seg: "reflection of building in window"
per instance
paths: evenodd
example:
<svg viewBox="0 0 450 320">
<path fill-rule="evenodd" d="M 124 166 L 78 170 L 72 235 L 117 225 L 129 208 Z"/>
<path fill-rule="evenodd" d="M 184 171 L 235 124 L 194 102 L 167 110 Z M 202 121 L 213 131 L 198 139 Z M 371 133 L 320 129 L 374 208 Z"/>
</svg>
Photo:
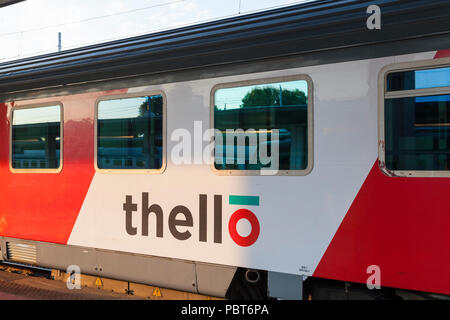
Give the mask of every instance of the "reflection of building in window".
<svg viewBox="0 0 450 320">
<path fill-rule="evenodd" d="M 58 169 L 61 164 L 61 106 L 47 106 L 45 107 L 39 107 L 24 109 L 18 109 L 13 111 L 12 134 L 12 142 L 11 165 L 13 169 Z"/>
<path fill-rule="evenodd" d="M 308 165 L 308 111 L 307 82 L 303 80 L 218 89 L 215 93 L 214 114 L 214 127 L 221 131 L 221 136 L 216 136 L 215 151 L 215 167 L 220 170 L 258 170 L 269 165 L 264 163 L 258 158 L 262 147 L 266 147 L 269 154 L 274 150 L 278 150 L 279 170 L 305 170 Z M 245 139 L 245 143 L 238 143 L 240 138 Z M 273 135 L 274 130 L 278 130 L 278 136 Z M 261 139 L 264 134 L 266 139 Z M 230 140 L 229 134 L 233 135 Z"/>
<path fill-rule="evenodd" d="M 161 95 L 100 101 L 98 105 L 97 136 L 97 166 L 101 169 L 160 169 L 162 165 L 163 144 L 162 137 L 163 111 L 163 100 Z"/>
<path fill-rule="evenodd" d="M 387 78 L 387 91 L 384 109 L 385 133 L 385 158 L 386 168 L 394 171 L 399 170 L 414 171 L 429 170 L 433 171 L 450 170 L 450 97 L 448 90 L 450 83 L 450 68 L 438 68 L 425 70 L 390 73 Z M 427 96 L 416 90 L 433 89 Z"/>
</svg>

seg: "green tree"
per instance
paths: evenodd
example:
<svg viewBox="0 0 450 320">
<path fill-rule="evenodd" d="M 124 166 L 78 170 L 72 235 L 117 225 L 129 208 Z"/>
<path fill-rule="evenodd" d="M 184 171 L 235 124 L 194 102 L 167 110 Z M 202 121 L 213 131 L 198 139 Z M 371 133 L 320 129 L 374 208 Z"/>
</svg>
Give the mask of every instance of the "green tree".
<svg viewBox="0 0 450 320">
<path fill-rule="evenodd" d="M 144 117 L 145 114 L 150 111 L 155 115 L 162 115 L 162 111 L 163 101 L 161 96 L 152 96 L 154 97 L 150 97 L 144 102 L 139 106 L 139 117 Z"/>
<path fill-rule="evenodd" d="M 283 89 L 268 86 L 263 88 L 255 88 L 246 94 L 242 100 L 242 107 L 265 106 L 281 106 L 280 101 L 282 101 L 282 105 L 286 106 L 293 105 L 303 105 L 307 103 L 307 98 L 304 92 L 297 89 L 293 90 Z"/>
</svg>

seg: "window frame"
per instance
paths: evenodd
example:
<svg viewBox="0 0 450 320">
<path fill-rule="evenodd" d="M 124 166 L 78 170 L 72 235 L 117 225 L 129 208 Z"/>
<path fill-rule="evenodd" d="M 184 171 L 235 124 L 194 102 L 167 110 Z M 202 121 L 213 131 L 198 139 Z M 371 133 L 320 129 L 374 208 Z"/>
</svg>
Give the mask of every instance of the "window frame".
<svg viewBox="0 0 450 320">
<path fill-rule="evenodd" d="M 161 90 L 154 90 L 150 91 L 145 91 L 113 95 L 102 96 L 96 99 L 94 111 L 94 167 L 96 172 L 112 174 L 125 174 L 123 173 L 132 174 L 162 174 L 166 170 L 167 158 L 166 154 L 167 152 L 167 143 L 166 139 L 167 135 L 167 128 L 166 124 L 167 112 L 167 99 L 165 93 Z M 98 137 L 98 107 L 100 102 L 105 101 L 132 98 L 151 96 L 156 96 L 158 95 L 162 96 L 163 102 L 162 113 L 163 111 L 162 128 L 162 159 L 161 168 L 157 169 L 103 169 L 98 167 L 98 155 L 97 151 Z"/>
<path fill-rule="evenodd" d="M 380 70 L 378 80 L 378 166 L 382 173 L 390 177 L 450 177 L 450 170 L 391 170 L 386 167 L 385 160 L 385 116 L 384 112 L 385 106 L 385 99 L 415 97 L 450 94 L 450 86 L 409 90 L 387 91 L 387 78 L 390 73 L 398 72 L 415 71 L 439 68 L 450 67 L 450 58 L 441 58 L 437 59 L 431 59 L 418 61 L 389 64 Z"/>
<path fill-rule="evenodd" d="M 308 154 L 307 156 L 308 164 L 306 168 L 302 170 L 278 170 L 277 174 L 267 175 L 268 176 L 305 176 L 311 173 L 314 167 L 314 114 L 313 110 L 314 102 L 314 92 L 313 81 L 311 77 L 305 74 L 295 75 L 259 78 L 239 81 L 220 83 L 213 86 L 210 93 L 210 129 L 215 129 L 214 116 L 215 94 L 217 90 L 231 88 L 255 85 L 263 85 L 278 82 L 301 81 L 306 81 L 308 87 L 307 122 L 307 136 L 308 146 L 307 150 Z M 212 159 L 210 167 L 214 174 L 222 176 L 261 176 L 261 170 L 246 170 L 228 169 L 220 170 L 215 167 L 215 155 L 211 154 Z M 211 142 L 215 151 L 215 142 L 213 137 Z"/>
<path fill-rule="evenodd" d="M 50 102 L 31 104 L 24 105 L 20 105 L 12 107 L 10 111 L 9 140 L 9 168 L 12 173 L 59 173 L 63 170 L 64 148 L 64 107 L 61 101 L 50 101 Z M 13 123 L 14 111 L 47 107 L 51 107 L 54 106 L 60 106 L 60 163 L 58 168 L 13 168 L 12 164 L 13 152 Z"/>
</svg>

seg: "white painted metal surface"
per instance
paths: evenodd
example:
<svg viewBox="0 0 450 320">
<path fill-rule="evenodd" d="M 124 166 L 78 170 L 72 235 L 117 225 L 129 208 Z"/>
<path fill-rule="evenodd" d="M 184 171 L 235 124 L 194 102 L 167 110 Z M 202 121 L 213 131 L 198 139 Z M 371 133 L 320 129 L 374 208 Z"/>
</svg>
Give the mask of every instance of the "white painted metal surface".
<svg viewBox="0 0 450 320">
<path fill-rule="evenodd" d="M 269 270 L 286 273 L 312 275 L 365 179 L 377 158 L 377 83 L 379 71 L 386 65 L 396 62 L 433 58 L 434 52 L 421 54 L 342 63 L 176 83 L 130 89 L 129 93 L 161 90 L 167 95 L 167 166 L 165 172 L 159 175 L 114 174 L 96 173 L 70 237 L 68 244 L 131 252 L 157 256 Z M 314 168 L 308 176 L 221 176 L 214 173 L 209 164 L 176 165 L 171 162 L 170 153 L 176 142 L 170 140 L 171 131 L 183 127 L 193 133 L 194 121 L 202 121 L 205 131 L 210 125 L 210 90 L 218 83 L 301 74 L 311 76 L 314 86 L 314 115 Z M 259 220 L 261 231 L 258 239 L 252 246 L 242 247 L 233 242 L 228 232 L 228 221 L 233 212 L 241 208 L 247 208 L 253 211 Z M 155 215 L 150 214 L 149 227 L 149 236 L 141 236 L 141 192 L 149 192 L 149 204 L 159 204 L 164 212 L 164 234 L 162 238 L 156 237 Z M 189 230 L 193 236 L 183 241 L 175 239 L 170 233 L 167 222 L 170 211 L 177 205 L 187 206 L 193 217 L 193 227 L 179 227 L 180 231 Z M 199 194 L 208 194 L 208 242 L 199 242 Z M 222 243 L 213 243 L 213 195 L 222 195 Z M 133 223 L 138 229 L 137 235 L 131 236 L 126 233 L 123 206 L 126 195 L 131 195 L 139 210 L 134 213 Z M 228 195 L 260 196 L 260 205 L 251 207 L 228 205 Z"/>
</svg>

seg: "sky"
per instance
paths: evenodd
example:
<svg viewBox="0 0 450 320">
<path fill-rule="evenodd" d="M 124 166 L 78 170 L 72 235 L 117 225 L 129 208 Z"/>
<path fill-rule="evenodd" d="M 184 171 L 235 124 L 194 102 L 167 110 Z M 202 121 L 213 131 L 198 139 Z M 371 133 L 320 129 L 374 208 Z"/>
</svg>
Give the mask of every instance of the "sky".
<svg viewBox="0 0 450 320">
<path fill-rule="evenodd" d="M 0 8 L 0 40 L 2 44 L 0 52 L 0 62 L 58 51 L 58 32 L 62 33 L 62 50 L 129 37 L 196 23 L 263 10 L 269 8 L 278 7 L 313 1 L 311 0 L 160 0 L 28 0 L 9 6 Z"/>
<path fill-rule="evenodd" d="M 49 106 L 37 108 L 33 108 L 21 109 L 14 110 L 13 121 L 13 125 L 33 124 L 40 123 L 44 123 L 59 122 L 61 119 L 61 108 L 58 104 L 54 106 Z"/>
</svg>

